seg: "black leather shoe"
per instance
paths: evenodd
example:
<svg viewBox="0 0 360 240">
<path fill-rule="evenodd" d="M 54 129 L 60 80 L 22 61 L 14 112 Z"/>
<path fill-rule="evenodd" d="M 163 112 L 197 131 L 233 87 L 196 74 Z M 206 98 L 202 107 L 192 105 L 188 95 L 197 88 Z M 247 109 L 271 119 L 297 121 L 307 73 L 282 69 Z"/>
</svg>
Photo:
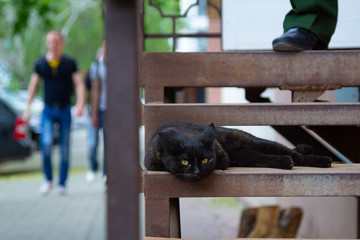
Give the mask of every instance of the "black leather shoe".
<svg viewBox="0 0 360 240">
<path fill-rule="evenodd" d="M 315 34 L 308 30 L 304 28 L 298 27 L 294 28 L 291 28 L 281 36 L 273 40 L 272 45 L 273 43 L 273 50 L 276 51 L 293 51 L 314 50 L 323 50 L 327 49 L 327 46 L 326 46 L 319 41 Z"/>
</svg>

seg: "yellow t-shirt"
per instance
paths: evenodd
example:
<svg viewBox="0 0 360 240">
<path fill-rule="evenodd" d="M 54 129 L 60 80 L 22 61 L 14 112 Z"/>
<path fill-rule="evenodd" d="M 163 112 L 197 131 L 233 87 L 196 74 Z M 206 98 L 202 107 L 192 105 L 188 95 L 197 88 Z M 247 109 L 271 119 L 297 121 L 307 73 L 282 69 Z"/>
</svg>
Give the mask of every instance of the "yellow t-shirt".
<svg viewBox="0 0 360 240">
<path fill-rule="evenodd" d="M 48 62 L 48 63 L 52 69 L 52 73 L 55 74 L 57 73 L 57 69 L 59 65 L 61 60 L 59 59 L 54 59 L 49 61 Z"/>
</svg>

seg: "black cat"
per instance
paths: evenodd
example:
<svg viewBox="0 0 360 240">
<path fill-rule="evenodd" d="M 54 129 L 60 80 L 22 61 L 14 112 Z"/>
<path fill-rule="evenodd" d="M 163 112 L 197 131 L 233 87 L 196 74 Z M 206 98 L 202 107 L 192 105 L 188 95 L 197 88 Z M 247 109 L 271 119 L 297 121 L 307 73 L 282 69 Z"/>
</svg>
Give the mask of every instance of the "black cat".
<svg viewBox="0 0 360 240">
<path fill-rule="evenodd" d="M 276 142 L 258 138 L 248 133 L 234 129 L 220 127 L 216 127 L 212 124 L 208 126 L 182 121 L 174 121 L 166 123 L 154 132 L 149 142 L 147 151 L 145 157 L 145 166 L 148 170 L 155 171 L 168 171 L 178 177 L 188 181 L 198 181 L 206 177 L 215 169 L 225 169 L 228 167 L 265 167 L 285 169 L 292 169 L 294 165 L 299 166 L 321 167 L 326 168 L 331 167 L 331 163 L 332 159 L 330 157 L 311 155 L 313 150 L 311 146 L 305 145 L 299 145 L 294 149 L 290 149 Z"/>
</svg>

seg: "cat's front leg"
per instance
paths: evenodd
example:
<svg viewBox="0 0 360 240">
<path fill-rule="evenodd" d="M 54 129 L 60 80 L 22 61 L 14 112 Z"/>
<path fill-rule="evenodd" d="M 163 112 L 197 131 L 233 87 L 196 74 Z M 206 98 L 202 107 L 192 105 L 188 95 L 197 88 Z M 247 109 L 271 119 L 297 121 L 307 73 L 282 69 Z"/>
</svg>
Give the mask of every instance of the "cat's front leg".
<svg viewBox="0 0 360 240">
<path fill-rule="evenodd" d="M 262 153 L 254 150 L 248 149 L 244 149 L 240 151 L 242 152 L 238 152 L 236 156 L 231 156 L 231 165 L 235 167 L 235 166 L 240 167 L 264 167 L 284 169 L 292 169 L 294 165 L 294 161 L 293 161 L 292 157 L 291 157 L 287 155 L 275 155 Z"/>
<path fill-rule="evenodd" d="M 327 168 L 331 167 L 331 163 L 332 159 L 331 158 L 326 156 L 322 156 L 312 155 L 313 148 L 311 146 L 304 144 L 297 145 L 295 149 L 282 148 L 282 153 L 285 155 L 290 155 L 293 160 L 295 164 L 295 166 L 301 166 L 316 167 Z"/>
<path fill-rule="evenodd" d="M 273 158 L 269 163 L 269 167 L 273 168 L 288 169 L 292 169 L 294 165 L 294 161 L 293 160 L 290 156 L 285 155 L 283 156 L 273 156 Z"/>
<path fill-rule="evenodd" d="M 219 144 L 216 140 L 215 145 L 215 150 L 216 160 L 216 164 L 215 168 L 218 169 L 224 170 L 229 166 L 230 162 L 229 158 L 227 154 L 223 148 L 221 147 L 220 142 Z"/>
<path fill-rule="evenodd" d="M 293 156 L 293 158 L 295 162 L 295 166 L 306 166 L 311 167 L 330 168 L 331 166 L 332 158 L 325 156 L 307 155 L 301 155 L 297 156 Z"/>
</svg>

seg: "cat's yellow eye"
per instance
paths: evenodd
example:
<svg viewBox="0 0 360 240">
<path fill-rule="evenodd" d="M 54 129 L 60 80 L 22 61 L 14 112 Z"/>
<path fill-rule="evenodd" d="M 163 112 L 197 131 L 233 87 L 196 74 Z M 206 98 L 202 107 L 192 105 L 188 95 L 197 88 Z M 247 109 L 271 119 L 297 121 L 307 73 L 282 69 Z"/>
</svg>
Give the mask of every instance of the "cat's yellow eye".
<svg viewBox="0 0 360 240">
<path fill-rule="evenodd" d="M 181 163 L 186 166 L 189 164 L 189 161 L 185 160 L 182 160 Z"/>
<path fill-rule="evenodd" d="M 202 164 L 206 164 L 208 162 L 208 158 L 206 158 L 201 161 Z"/>
</svg>

